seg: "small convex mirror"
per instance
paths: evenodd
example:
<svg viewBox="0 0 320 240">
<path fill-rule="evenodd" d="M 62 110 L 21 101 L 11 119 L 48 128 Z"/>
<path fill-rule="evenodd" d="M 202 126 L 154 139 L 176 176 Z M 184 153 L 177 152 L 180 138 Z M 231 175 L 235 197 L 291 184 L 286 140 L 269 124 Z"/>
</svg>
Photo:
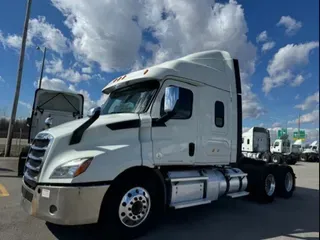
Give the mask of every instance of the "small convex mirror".
<svg viewBox="0 0 320 240">
<path fill-rule="evenodd" d="M 170 87 L 166 87 L 165 92 L 164 110 L 167 113 L 172 112 L 174 109 L 177 102 L 179 98 L 179 88 L 174 86 L 168 86 Z"/>
<path fill-rule="evenodd" d="M 101 112 L 101 107 L 94 107 L 96 108 L 92 108 L 88 111 L 87 116 L 89 117 L 93 117 L 91 116 L 95 115 L 96 112 Z"/>
<path fill-rule="evenodd" d="M 53 122 L 53 119 L 50 114 L 49 114 L 47 118 L 46 117 L 45 122 L 46 128 L 50 128 Z"/>
</svg>

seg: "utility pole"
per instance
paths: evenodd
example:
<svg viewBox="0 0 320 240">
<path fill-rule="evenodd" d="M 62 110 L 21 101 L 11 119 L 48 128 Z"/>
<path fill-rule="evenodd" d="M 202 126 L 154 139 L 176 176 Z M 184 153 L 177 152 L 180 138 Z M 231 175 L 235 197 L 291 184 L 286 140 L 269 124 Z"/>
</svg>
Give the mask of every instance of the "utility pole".
<svg viewBox="0 0 320 240">
<path fill-rule="evenodd" d="M 5 151 L 5 157 L 11 156 L 10 155 L 11 146 L 12 140 L 13 132 L 17 109 L 19 98 L 20 93 L 21 81 L 23 69 L 24 59 L 25 49 L 27 37 L 28 25 L 30 16 L 31 6 L 32 0 L 27 0 L 27 6 L 24 24 L 23 34 L 22 37 L 22 42 L 21 46 L 19 63 L 17 76 L 17 80 L 15 94 L 14 99 L 11 116 L 9 123 L 9 125 L 6 144 Z"/>
<path fill-rule="evenodd" d="M 43 57 L 41 70 L 39 82 L 39 89 L 41 89 L 43 74 L 44 67 L 46 55 L 46 47 L 44 47 L 43 53 Z M 40 47 L 37 47 L 37 50 L 41 50 Z"/>
<path fill-rule="evenodd" d="M 300 139 L 300 114 L 299 112 L 298 123 L 298 139 Z"/>
</svg>

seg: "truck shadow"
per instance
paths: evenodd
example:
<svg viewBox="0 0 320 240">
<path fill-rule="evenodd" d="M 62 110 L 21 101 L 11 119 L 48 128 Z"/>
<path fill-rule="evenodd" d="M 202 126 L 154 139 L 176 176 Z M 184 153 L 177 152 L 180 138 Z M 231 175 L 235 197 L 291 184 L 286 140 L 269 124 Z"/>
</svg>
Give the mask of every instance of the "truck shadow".
<svg viewBox="0 0 320 240">
<path fill-rule="evenodd" d="M 228 199 L 218 201 L 210 205 L 205 205 L 188 209 L 183 209 L 175 211 L 169 211 L 162 223 L 152 230 L 145 236 L 140 238 L 141 240 L 183 239 L 244 239 L 248 240 L 253 239 L 262 239 L 280 237 L 285 237 L 301 239 L 319 239 L 319 190 L 303 188 L 297 187 L 295 194 L 291 199 L 282 199 L 278 198 L 271 204 L 262 205 L 251 201 L 247 199 L 240 199 L 236 200 Z M 112 239 L 107 232 L 97 231 L 96 225 L 89 225 L 73 227 L 69 227 L 59 226 L 47 223 L 47 226 L 57 239 Z"/>
</svg>

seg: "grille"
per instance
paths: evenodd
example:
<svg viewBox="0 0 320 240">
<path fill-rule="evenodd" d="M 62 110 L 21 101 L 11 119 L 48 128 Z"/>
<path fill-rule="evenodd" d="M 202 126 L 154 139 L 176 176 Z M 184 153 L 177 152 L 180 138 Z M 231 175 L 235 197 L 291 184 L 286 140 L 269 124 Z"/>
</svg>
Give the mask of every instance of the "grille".
<svg viewBox="0 0 320 240">
<path fill-rule="evenodd" d="M 47 150 L 52 139 L 53 139 L 52 136 L 46 133 L 40 133 L 42 134 L 38 134 L 32 143 L 26 161 L 24 175 L 24 180 L 25 182 L 30 188 L 35 189 L 41 169 L 42 166 L 44 161 L 45 154 Z"/>
</svg>

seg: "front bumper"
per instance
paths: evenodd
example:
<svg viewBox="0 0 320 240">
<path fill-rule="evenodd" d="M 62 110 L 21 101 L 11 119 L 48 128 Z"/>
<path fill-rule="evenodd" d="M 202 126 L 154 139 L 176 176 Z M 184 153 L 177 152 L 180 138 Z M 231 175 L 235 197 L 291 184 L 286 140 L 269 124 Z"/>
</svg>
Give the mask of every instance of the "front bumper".
<svg viewBox="0 0 320 240">
<path fill-rule="evenodd" d="M 94 223 L 98 222 L 101 204 L 104 196 L 110 185 L 95 186 L 77 187 L 70 186 L 66 187 L 56 186 L 37 186 L 35 190 L 30 189 L 22 180 L 22 190 L 21 205 L 26 212 L 33 216 L 55 224 L 64 225 L 77 225 Z"/>
</svg>

